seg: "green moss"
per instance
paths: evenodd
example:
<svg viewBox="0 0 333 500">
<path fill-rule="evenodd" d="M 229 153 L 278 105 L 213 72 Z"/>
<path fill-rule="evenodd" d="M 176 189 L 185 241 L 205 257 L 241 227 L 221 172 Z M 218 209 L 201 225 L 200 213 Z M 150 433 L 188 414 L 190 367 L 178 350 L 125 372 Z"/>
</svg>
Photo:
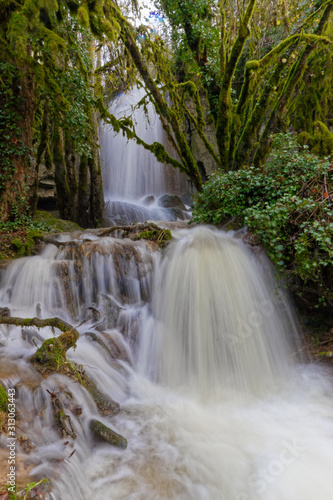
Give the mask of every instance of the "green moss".
<svg viewBox="0 0 333 500">
<path fill-rule="evenodd" d="M 127 448 L 127 439 L 122 436 L 111 429 L 101 422 L 94 419 L 90 421 L 89 427 L 93 434 L 100 440 L 105 441 L 114 446 L 123 449 Z"/>
<path fill-rule="evenodd" d="M 34 364 L 41 365 L 46 372 L 51 371 L 59 370 L 63 364 L 67 363 L 66 353 L 69 348 L 75 347 L 78 336 L 76 332 L 72 331 L 68 331 L 57 337 L 47 339 L 31 358 L 31 360 Z"/>
<path fill-rule="evenodd" d="M 312 135 L 305 131 L 304 131 L 297 135 L 297 142 L 302 146 L 306 145 L 309 146 L 310 150 L 313 146 L 313 139 Z"/>
<path fill-rule="evenodd" d="M 80 6 L 77 12 L 79 21 L 80 21 L 85 28 L 88 28 L 89 26 L 89 12 L 88 12 L 86 7 Z"/>
<path fill-rule="evenodd" d="M 312 153 L 317 154 L 321 156 L 326 156 L 332 154 L 333 150 L 333 135 L 324 123 L 320 121 L 316 121 L 314 124 L 314 137 L 313 137 L 315 145 L 312 149 Z"/>
<path fill-rule="evenodd" d="M 164 246 L 166 242 L 172 239 L 172 237 L 171 233 L 169 229 L 155 229 L 153 230 L 147 230 L 142 232 L 138 235 L 133 238 L 133 240 L 145 239 L 150 241 L 154 241 L 158 243 L 162 246 Z"/>
<path fill-rule="evenodd" d="M 3 412 L 7 412 L 8 410 L 7 406 L 8 404 L 8 396 L 6 391 L 0 383 L 0 411 Z"/>
<path fill-rule="evenodd" d="M 333 135 L 328 128 L 324 123 L 320 121 L 316 121 L 313 125 L 314 132 L 313 135 L 305 131 L 301 133 L 297 136 L 297 140 L 299 144 L 303 146 L 308 145 L 312 153 L 321 156 L 328 156 L 332 154 L 333 150 Z"/>
<path fill-rule="evenodd" d="M 14 251 L 16 253 L 16 257 L 20 257 L 27 256 L 31 255 L 36 244 L 38 239 L 42 237 L 43 233 L 37 229 L 28 229 L 25 234 L 22 234 L 22 238 L 16 236 L 11 242 L 11 247 Z"/>
<path fill-rule="evenodd" d="M 35 222 L 44 223 L 49 225 L 52 232 L 62 232 L 73 231 L 83 229 L 79 225 L 71 221 L 59 219 L 55 217 L 49 213 L 44 211 L 37 211 L 33 219 Z"/>
<path fill-rule="evenodd" d="M 251 71 L 253 71 L 259 68 L 260 64 L 259 61 L 255 60 L 251 61 L 248 61 L 246 64 L 246 70 Z"/>
</svg>

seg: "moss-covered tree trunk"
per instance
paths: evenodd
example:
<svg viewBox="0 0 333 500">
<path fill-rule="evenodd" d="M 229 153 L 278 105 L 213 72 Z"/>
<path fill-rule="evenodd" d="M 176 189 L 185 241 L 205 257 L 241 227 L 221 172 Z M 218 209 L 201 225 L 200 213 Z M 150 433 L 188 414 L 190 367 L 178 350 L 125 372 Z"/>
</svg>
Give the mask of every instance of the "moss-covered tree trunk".
<svg viewBox="0 0 333 500">
<path fill-rule="evenodd" d="M 182 129 L 183 124 L 181 124 L 176 114 L 166 103 L 156 83 L 150 74 L 147 66 L 140 53 L 132 34 L 132 29 L 125 19 L 120 14 L 116 7 L 113 11 L 116 18 L 119 22 L 123 33 L 123 37 L 125 45 L 132 58 L 134 63 L 138 70 L 153 98 L 156 111 L 166 123 L 170 124 L 185 166 L 188 174 L 198 191 L 202 191 L 202 181 L 198 167 L 187 141 L 186 136 Z"/>
<path fill-rule="evenodd" d="M 243 17 L 240 21 L 238 35 L 233 45 L 229 58 L 227 56 L 223 36 L 223 31 L 222 29 L 221 52 L 221 76 L 222 82 L 219 100 L 218 116 L 216 126 L 216 135 L 217 143 L 220 155 L 221 165 L 224 170 L 230 169 L 229 160 L 229 152 L 232 136 L 233 106 L 231 96 L 232 80 L 240 57 L 243 51 L 246 41 L 250 34 L 249 25 L 256 2 L 256 0 L 250 0 Z M 221 6 L 222 11 L 225 9 Z"/>
<path fill-rule="evenodd" d="M 78 210 L 77 221 L 80 226 L 84 227 L 88 227 L 91 225 L 90 212 L 90 177 L 89 170 L 88 159 L 87 155 L 82 155 L 80 159 L 79 170 L 78 200 Z"/>
<path fill-rule="evenodd" d="M 104 200 L 103 187 L 102 174 L 98 142 L 98 130 L 96 113 L 92 109 L 91 117 L 93 132 L 91 139 L 92 147 L 92 153 L 88 161 L 90 176 L 90 213 L 91 221 L 94 227 L 101 226 L 103 222 Z"/>
<path fill-rule="evenodd" d="M 281 94 L 274 107 L 260 140 L 260 144 L 254 158 L 254 163 L 257 168 L 265 163 L 271 149 L 271 135 L 277 127 L 281 131 L 285 131 L 287 123 L 285 119 L 288 113 L 294 94 L 295 89 L 305 72 L 310 54 L 315 50 L 316 44 L 314 40 L 305 46 L 297 61 L 294 64 L 289 74 Z M 318 36 L 323 35 L 333 9 L 333 2 L 329 2 L 324 10 L 314 34 Z"/>
<path fill-rule="evenodd" d="M 3 136 L 1 141 L 0 160 L 1 165 L 0 172 L 0 201 L 1 205 L 0 216 L 0 221 L 5 221 L 16 218 L 24 214 L 30 214 L 33 210 L 33 188 L 35 180 L 32 152 L 33 128 L 36 103 L 34 91 L 34 74 L 26 65 L 18 72 L 16 67 L 12 66 L 14 72 L 12 82 L 5 90 L 0 93 L 0 107 L 2 111 L 0 122 Z"/>
<path fill-rule="evenodd" d="M 73 221 L 77 222 L 78 194 L 78 156 L 75 152 L 72 142 L 68 134 L 64 131 L 65 162 L 66 162 L 67 177 L 68 179 L 68 185 L 73 206 L 71 210 L 71 216 Z"/>
<path fill-rule="evenodd" d="M 65 157 L 64 144 L 63 132 L 58 124 L 54 124 L 52 137 L 53 151 L 53 160 L 55 171 L 55 179 L 57 195 L 57 205 L 60 213 L 60 217 L 66 220 L 74 220 L 74 205 L 69 186 L 68 181 L 67 169 Z"/>
</svg>

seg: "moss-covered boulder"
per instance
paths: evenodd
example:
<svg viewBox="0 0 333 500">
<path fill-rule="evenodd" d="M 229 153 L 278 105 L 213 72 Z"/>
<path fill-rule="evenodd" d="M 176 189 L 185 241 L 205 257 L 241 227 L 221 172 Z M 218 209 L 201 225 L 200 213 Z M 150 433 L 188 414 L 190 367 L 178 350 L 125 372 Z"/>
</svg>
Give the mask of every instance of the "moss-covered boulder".
<svg viewBox="0 0 333 500">
<path fill-rule="evenodd" d="M 108 427 L 98 420 L 92 419 L 90 422 L 89 427 L 94 436 L 99 440 L 107 442 L 113 446 L 124 449 L 127 447 L 127 440 L 121 435 L 117 433 Z"/>
<path fill-rule="evenodd" d="M 298 133 L 297 140 L 298 144 L 302 146 L 308 146 L 310 150 L 311 150 L 314 144 L 313 136 L 308 132 L 304 131 L 299 134 Z"/>
<path fill-rule="evenodd" d="M 50 228 L 50 232 L 69 232 L 83 229 L 80 226 L 74 222 L 57 218 L 48 212 L 44 211 L 36 211 L 33 220 L 38 223 L 47 224 Z"/>
<path fill-rule="evenodd" d="M 42 372 L 52 372 L 57 371 L 67 362 L 66 353 L 68 349 L 75 346 L 79 335 L 76 330 L 70 330 L 63 333 L 58 337 L 47 339 L 31 358 L 31 362 Z"/>
</svg>

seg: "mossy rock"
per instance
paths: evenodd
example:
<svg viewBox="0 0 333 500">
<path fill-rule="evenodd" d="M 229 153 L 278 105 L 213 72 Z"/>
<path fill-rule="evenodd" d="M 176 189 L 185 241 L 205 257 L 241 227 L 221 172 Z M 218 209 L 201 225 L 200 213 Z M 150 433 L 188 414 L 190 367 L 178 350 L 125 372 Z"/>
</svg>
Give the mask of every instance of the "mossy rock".
<svg viewBox="0 0 333 500">
<path fill-rule="evenodd" d="M 72 331 L 69 331 L 62 334 L 58 337 L 47 339 L 31 358 L 31 362 L 40 366 L 41 371 L 50 372 L 59 371 L 64 364 L 67 363 L 66 353 L 69 348 L 75 347 L 78 336 L 76 332 Z"/>
<path fill-rule="evenodd" d="M 143 239 L 156 242 L 157 243 L 161 246 L 163 246 L 172 239 L 171 231 L 168 229 L 154 229 L 152 230 L 147 230 L 142 232 L 134 237 L 133 236 L 133 240 L 138 240 Z"/>
<path fill-rule="evenodd" d="M 304 131 L 299 134 L 298 133 L 297 140 L 298 144 L 302 145 L 300 146 L 304 146 L 307 145 L 311 150 L 313 146 L 313 139 L 312 135 L 305 131 Z"/>
<path fill-rule="evenodd" d="M 36 211 L 33 220 L 41 223 L 48 224 L 53 232 L 69 232 L 79 230 L 83 229 L 76 223 L 71 221 L 59 219 L 55 217 L 48 212 L 44 211 Z"/>
<path fill-rule="evenodd" d="M 25 235 L 22 235 L 22 239 L 16 236 L 11 242 L 11 246 L 14 251 L 18 257 L 30 256 L 34 252 L 34 248 L 35 248 L 38 242 L 43 236 L 43 232 L 38 229 L 28 229 Z"/>
<path fill-rule="evenodd" d="M 90 421 L 89 427 L 91 431 L 94 435 L 96 437 L 100 440 L 107 442 L 113 446 L 124 449 L 127 448 L 127 440 L 121 435 L 117 433 L 105 425 L 101 422 L 94 419 Z"/>
<path fill-rule="evenodd" d="M 6 391 L 0 383 L 0 412 L 7 412 L 8 410 L 8 396 Z"/>
<path fill-rule="evenodd" d="M 333 152 L 333 135 L 325 124 L 320 121 L 316 121 L 313 125 L 314 132 L 313 135 L 305 131 L 300 133 L 297 137 L 298 143 L 302 146 L 307 145 L 313 154 L 320 156 L 330 156 Z"/>
<path fill-rule="evenodd" d="M 99 412 L 102 415 L 116 415 L 120 410 L 120 404 L 111 399 L 107 397 L 99 391 L 95 383 L 84 374 L 78 378 L 78 380 L 82 386 L 86 388 L 91 395 L 95 402 Z"/>
<path fill-rule="evenodd" d="M 314 146 L 311 151 L 314 155 L 315 154 L 322 156 L 327 156 L 332 154 L 333 150 L 333 135 L 330 131 L 325 124 L 319 121 L 314 122 Z"/>
<path fill-rule="evenodd" d="M 70 377 L 78 381 L 91 395 L 94 400 L 99 411 L 103 415 L 114 415 L 118 413 L 120 409 L 119 404 L 100 392 L 95 383 L 82 371 L 73 363 L 67 360 L 66 354 L 67 350 L 76 345 L 79 335 L 76 330 L 70 330 L 63 333 L 59 337 L 55 337 L 45 340 L 41 346 L 37 350 L 30 360 L 41 374 L 46 377 L 56 372 Z"/>
</svg>

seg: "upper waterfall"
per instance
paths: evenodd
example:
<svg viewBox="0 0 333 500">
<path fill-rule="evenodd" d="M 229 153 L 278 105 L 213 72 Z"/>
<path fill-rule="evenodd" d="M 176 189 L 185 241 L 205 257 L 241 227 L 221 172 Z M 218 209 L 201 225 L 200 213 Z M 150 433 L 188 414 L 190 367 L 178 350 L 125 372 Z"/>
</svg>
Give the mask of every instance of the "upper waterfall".
<svg viewBox="0 0 333 500">
<path fill-rule="evenodd" d="M 108 215 L 111 219 L 123 219 L 129 222 L 150 220 L 171 220 L 175 219 L 171 211 L 166 209 L 157 202 L 157 198 L 164 193 L 183 195 L 189 191 L 189 182 L 184 174 L 171 166 L 160 163 L 153 154 L 137 144 L 135 140 L 129 140 L 121 133 L 115 133 L 110 125 L 101 124 L 99 133 L 101 148 L 101 159 L 105 201 Z M 109 107 L 110 112 L 118 118 L 131 115 L 138 136 L 149 144 L 156 142 L 162 143 L 171 155 L 176 155 L 169 144 L 161 122 L 155 111 L 152 103 L 148 101 L 145 112 L 143 106 L 139 107 L 138 103 L 144 98 L 146 91 L 142 88 L 134 88 L 130 92 L 119 94 Z M 146 196 L 150 196 L 149 201 L 145 201 Z"/>
</svg>

